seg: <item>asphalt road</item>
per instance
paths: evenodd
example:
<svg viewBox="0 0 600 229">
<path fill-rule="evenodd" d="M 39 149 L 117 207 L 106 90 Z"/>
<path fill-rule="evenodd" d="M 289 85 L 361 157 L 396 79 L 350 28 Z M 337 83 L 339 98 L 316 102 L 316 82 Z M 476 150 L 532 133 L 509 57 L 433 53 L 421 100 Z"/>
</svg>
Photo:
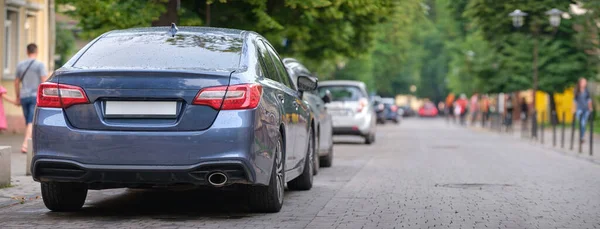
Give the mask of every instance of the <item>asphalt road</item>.
<svg viewBox="0 0 600 229">
<path fill-rule="evenodd" d="M 20 227 L 29 228 L 295 228 L 600 228 L 600 164 L 552 151 L 530 142 L 492 133 L 448 125 L 440 119 L 409 119 L 398 125 L 379 126 L 376 144 L 369 146 L 360 144 L 360 139 L 336 138 L 334 167 L 322 169 L 316 179 L 312 191 L 286 191 L 284 207 L 279 214 L 253 214 L 246 211 L 241 197 L 237 192 L 194 191 L 158 191 L 119 190 L 90 191 L 85 208 L 78 213 L 55 213 L 47 211 L 41 200 L 28 201 L 24 204 L 0 209 L 0 228 Z"/>
</svg>

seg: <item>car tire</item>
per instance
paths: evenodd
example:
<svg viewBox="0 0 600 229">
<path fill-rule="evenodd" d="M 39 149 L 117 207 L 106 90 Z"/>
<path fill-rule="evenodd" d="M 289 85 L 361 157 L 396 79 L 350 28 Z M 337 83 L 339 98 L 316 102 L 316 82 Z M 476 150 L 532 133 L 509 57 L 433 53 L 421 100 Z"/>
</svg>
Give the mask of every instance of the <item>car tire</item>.
<svg viewBox="0 0 600 229">
<path fill-rule="evenodd" d="M 309 142 L 307 156 L 306 154 L 304 169 L 301 175 L 287 183 L 290 190 L 309 190 L 312 188 L 313 180 L 313 168 L 315 155 L 314 144 L 314 140 L 313 136 L 314 136 L 312 129 L 309 132 Z"/>
<path fill-rule="evenodd" d="M 320 139 L 319 140 L 315 140 L 315 142 L 317 142 L 317 144 L 313 145 L 313 151 L 315 152 L 313 158 L 313 176 L 315 176 L 318 174 L 320 166 L 319 154 L 317 150 L 318 148 L 319 150 L 320 143 Z M 317 137 L 318 135 L 315 135 L 315 139 Z"/>
<path fill-rule="evenodd" d="M 333 158 L 333 144 L 328 150 L 327 155 L 320 157 L 320 166 L 323 167 L 330 167 L 332 166 Z"/>
<path fill-rule="evenodd" d="M 59 212 L 64 212 L 75 211 L 79 210 L 83 207 L 87 195 L 88 189 L 87 185 L 82 183 L 73 183 L 51 182 L 41 182 L 41 192 L 44 204 L 49 210 Z"/>
<path fill-rule="evenodd" d="M 364 137 L 365 139 L 365 144 L 370 145 L 374 143 L 375 141 L 375 134 L 371 133 Z"/>
<path fill-rule="evenodd" d="M 249 204 L 250 209 L 255 212 L 266 213 L 275 213 L 280 211 L 283 205 L 284 194 L 285 174 L 285 166 L 284 159 L 283 144 L 280 135 L 276 148 L 275 156 L 273 163 L 269 184 L 268 186 L 248 186 Z"/>
</svg>

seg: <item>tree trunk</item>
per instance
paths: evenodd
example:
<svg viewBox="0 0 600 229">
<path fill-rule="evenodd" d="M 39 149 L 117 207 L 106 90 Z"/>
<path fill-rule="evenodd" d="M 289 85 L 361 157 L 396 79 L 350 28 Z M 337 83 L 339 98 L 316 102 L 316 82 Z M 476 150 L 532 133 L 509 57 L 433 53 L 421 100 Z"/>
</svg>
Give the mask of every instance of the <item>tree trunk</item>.
<svg viewBox="0 0 600 229">
<path fill-rule="evenodd" d="M 166 11 L 160 16 L 158 20 L 152 22 L 152 26 L 170 26 L 172 22 L 173 23 L 178 23 L 178 13 L 179 1 L 181 0 L 169 0 L 166 4 L 165 2 Z"/>
<path fill-rule="evenodd" d="M 206 27 L 210 27 L 211 25 L 211 4 L 206 3 L 208 4 L 206 4 L 205 13 L 206 16 L 205 21 L 206 22 L 205 25 Z"/>
<path fill-rule="evenodd" d="M 553 125 L 554 125 L 558 124 L 558 117 L 556 113 L 556 104 L 554 96 L 554 92 L 550 92 L 552 93 L 549 93 L 550 99 L 549 98 L 550 104 L 550 120 Z"/>
</svg>

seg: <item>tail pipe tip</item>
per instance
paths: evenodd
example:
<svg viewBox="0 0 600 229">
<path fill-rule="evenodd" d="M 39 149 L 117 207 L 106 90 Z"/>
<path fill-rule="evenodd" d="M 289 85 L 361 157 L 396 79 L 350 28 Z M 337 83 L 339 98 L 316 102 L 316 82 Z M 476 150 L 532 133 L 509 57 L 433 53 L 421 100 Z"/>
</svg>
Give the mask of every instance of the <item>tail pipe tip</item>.
<svg viewBox="0 0 600 229">
<path fill-rule="evenodd" d="M 209 174 L 208 179 L 209 184 L 213 185 L 211 186 L 216 186 L 216 187 L 225 185 L 227 183 L 228 179 L 227 175 L 221 172 L 212 172 L 214 173 Z"/>
</svg>

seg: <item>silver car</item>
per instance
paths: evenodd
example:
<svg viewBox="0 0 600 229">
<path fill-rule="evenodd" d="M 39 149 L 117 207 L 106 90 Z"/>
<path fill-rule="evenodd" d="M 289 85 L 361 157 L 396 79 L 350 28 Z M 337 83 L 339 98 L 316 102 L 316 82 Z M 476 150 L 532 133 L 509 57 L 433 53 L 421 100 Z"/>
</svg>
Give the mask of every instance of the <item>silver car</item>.
<svg viewBox="0 0 600 229">
<path fill-rule="evenodd" d="M 325 104 L 329 102 L 331 96 L 319 96 L 316 90 L 313 91 L 306 91 L 302 93 L 302 99 L 308 103 L 308 105 L 313 113 L 315 118 L 316 138 L 316 151 L 318 154 L 319 158 L 316 158 L 313 168 L 315 169 L 314 174 L 317 175 L 319 167 L 331 167 L 333 160 L 333 150 L 332 127 L 332 120 L 331 116 L 325 108 Z M 304 65 L 295 59 L 291 58 L 286 58 L 282 60 L 289 74 L 292 78 L 293 84 L 296 85 L 297 77 L 301 75 L 315 77 Z"/>
<path fill-rule="evenodd" d="M 376 114 L 374 108 L 369 100 L 365 84 L 359 81 L 337 80 L 319 82 L 318 90 L 320 95 L 323 96 L 330 92 L 331 102 L 326 104 L 328 111 L 332 117 L 333 121 L 333 135 L 355 135 L 364 137 L 366 145 L 375 142 L 376 122 Z"/>
</svg>

